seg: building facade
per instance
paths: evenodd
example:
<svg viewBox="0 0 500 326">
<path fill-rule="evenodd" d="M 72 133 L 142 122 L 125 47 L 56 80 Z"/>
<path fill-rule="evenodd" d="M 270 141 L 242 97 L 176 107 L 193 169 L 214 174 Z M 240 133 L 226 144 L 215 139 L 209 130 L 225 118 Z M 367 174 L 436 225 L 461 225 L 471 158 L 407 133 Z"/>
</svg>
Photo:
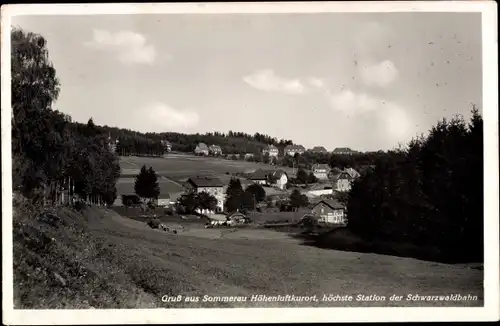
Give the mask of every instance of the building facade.
<svg viewBox="0 0 500 326">
<path fill-rule="evenodd" d="M 268 154 L 271 157 L 277 157 L 279 155 L 279 151 L 277 147 L 273 145 L 268 145 L 263 149 L 262 154 L 264 155 Z"/>
<path fill-rule="evenodd" d="M 192 191 L 195 193 L 199 193 L 204 192 L 209 194 L 213 196 L 217 199 L 217 208 L 215 211 L 205 210 L 200 210 L 200 213 L 205 214 L 212 214 L 224 211 L 224 203 L 225 199 L 224 186 L 223 182 L 219 178 L 203 177 L 194 177 L 189 179 L 188 179 L 187 183 L 191 186 Z"/>
<path fill-rule="evenodd" d="M 330 167 L 326 164 L 315 164 L 312 169 L 312 171 L 315 177 L 321 180 L 326 180 L 328 179 L 328 175 L 330 171 Z"/>
</svg>

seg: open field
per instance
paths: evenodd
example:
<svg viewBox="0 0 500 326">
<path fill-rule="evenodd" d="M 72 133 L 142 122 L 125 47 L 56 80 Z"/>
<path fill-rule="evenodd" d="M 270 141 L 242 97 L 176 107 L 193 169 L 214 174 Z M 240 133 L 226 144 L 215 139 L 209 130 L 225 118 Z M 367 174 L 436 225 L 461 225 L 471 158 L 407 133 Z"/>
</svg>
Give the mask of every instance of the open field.
<svg viewBox="0 0 500 326">
<path fill-rule="evenodd" d="M 151 166 L 159 175 L 166 176 L 172 179 L 177 180 L 185 179 L 191 176 L 201 175 L 205 176 L 212 175 L 222 175 L 248 171 L 253 171 L 260 168 L 268 169 L 273 167 L 269 165 L 258 163 L 242 161 L 235 161 L 211 157 L 202 157 L 186 155 L 168 154 L 164 158 L 152 157 L 137 157 L 129 156 L 120 158 L 120 164 L 122 168 L 122 174 L 131 173 L 137 174 L 138 170 L 142 165 Z M 291 175 L 294 175 L 294 170 L 290 168 L 278 167 Z"/>
<path fill-rule="evenodd" d="M 24 238 L 15 241 L 15 261 L 28 266 L 17 267 L 24 271 L 32 269 L 32 274 L 15 274 L 16 306 L 53 307 L 62 305 L 67 308 L 89 306 L 102 308 L 131 307 L 172 307 L 329 306 L 479 306 L 483 304 L 482 271 L 464 267 L 382 255 L 327 250 L 305 245 L 282 232 L 248 228 L 235 230 L 227 229 L 204 229 L 200 223 L 185 224 L 176 221 L 176 226 L 182 225 L 184 231 L 175 235 L 150 228 L 143 222 L 122 217 L 112 211 L 92 208 L 86 214 L 84 232 L 60 231 L 27 218 L 24 228 L 30 225 L 31 239 L 26 238 L 26 231 L 15 231 L 16 239 L 22 234 Z M 473 301 L 409 301 L 393 302 L 388 299 L 393 294 L 405 296 L 409 294 L 428 295 L 470 294 L 478 297 Z M 178 296 L 241 296 L 249 299 L 244 302 L 161 302 L 163 295 Z M 317 296 L 318 302 L 250 302 L 250 297 L 257 294 L 274 295 Z M 348 303 L 336 301 L 328 302 L 322 300 L 324 294 L 353 295 L 355 300 Z M 356 301 L 357 294 L 385 296 L 385 301 Z M 55 268 L 66 279 L 66 285 L 62 286 L 53 281 L 52 272 Z M 41 242 L 32 240 L 42 235 L 52 241 L 47 241 L 41 258 L 39 248 Z M 50 289 L 39 286 L 48 280 L 54 284 Z M 79 216 L 72 216 L 70 220 L 74 221 Z"/>
</svg>

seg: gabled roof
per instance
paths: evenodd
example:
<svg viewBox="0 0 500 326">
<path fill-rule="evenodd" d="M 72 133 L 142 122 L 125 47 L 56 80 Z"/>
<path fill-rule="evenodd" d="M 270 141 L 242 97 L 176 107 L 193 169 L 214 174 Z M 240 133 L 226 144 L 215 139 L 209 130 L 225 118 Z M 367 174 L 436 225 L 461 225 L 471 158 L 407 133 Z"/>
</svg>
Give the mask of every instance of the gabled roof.
<svg viewBox="0 0 500 326">
<path fill-rule="evenodd" d="M 239 217 L 246 218 L 246 215 L 242 214 L 244 213 L 238 212 L 232 212 L 234 213 L 227 214 L 227 218 L 228 220 L 230 219 Z"/>
<path fill-rule="evenodd" d="M 360 173 L 354 169 L 352 168 L 346 168 L 344 171 L 348 173 L 351 177 L 352 178 L 356 178 L 360 176 Z"/>
<path fill-rule="evenodd" d="M 259 169 L 257 170 L 249 176 L 250 181 L 251 180 L 275 180 L 280 178 L 284 175 L 288 176 L 287 175 L 283 170 L 269 170 Z"/>
<path fill-rule="evenodd" d="M 313 166 L 313 170 L 317 169 L 321 169 L 330 170 L 330 168 L 328 164 L 316 164 Z"/>
<path fill-rule="evenodd" d="M 193 178 L 189 178 L 187 182 L 197 188 L 204 187 L 223 187 L 224 185 L 220 179 L 211 177 L 191 177 Z"/>
<path fill-rule="evenodd" d="M 322 190 L 326 190 L 333 189 L 333 186 L 331 184 L 327 184 L 323 183 L 324 184 L 317 184 L 312 186 L 309 190 L 309 191 Z"/>
<path fill-rule="evenodd" d="M 266 150 L 277 150 L 279 149 L 275 146 L 271 144 L 267 146 L 263 149 Z"/>
<path fill-rule="evenodd" d="M 212 145 L 208 148 L 211 150 L 214 150 L 221 151 L 221 147 L 218 145 Z"/>
<path fill-rule="evenodd" d="M 333 174 L 330 178 L 333 180 L 331 181 L 337 181 L 341 179 L 346 179 L 350 180 L 353 178 L 346 172 L 342 172 L 340 173 Z"/>
<path fill-rule="evenodd" d="M 300 145 L 287 145 L 284 150 L 286 151 L 290 151 L 305 150 L 304 146 Z"/>
<path fill-rule="evenodd" d="M 322 203 L 328 206 L 333 209 L 345 209 L 345 206 L 338 201 L 337 200 L 329 199 L 327 200 L 321 200 L 314 205 L 313 208 Z"/>
<path fill-rule="evenodd" d="M 208 149 L 207 145 L 201 142 L 200 142 L 197 147 L 198 149 L 203 150 L 208 150 Z"/>
<path fill-rule="evenodd" d="M 332 151 L 335 152 L 355 152 L 351 149 L 346 147 L 344 148 L 336 148 Z"/>
<path fill-rule="evenodd" d="M 314 152 L 327 152 L 326 148 L 322 146 L 316 146 L 312 148 L 311 151 Z"/>
</svg>

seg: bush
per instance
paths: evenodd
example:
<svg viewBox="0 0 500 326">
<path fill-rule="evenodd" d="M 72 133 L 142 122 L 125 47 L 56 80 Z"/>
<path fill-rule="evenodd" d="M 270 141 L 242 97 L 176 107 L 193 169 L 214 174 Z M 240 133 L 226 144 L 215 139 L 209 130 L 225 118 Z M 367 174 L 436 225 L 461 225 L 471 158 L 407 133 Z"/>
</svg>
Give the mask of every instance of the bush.
<svg viewBox="0 0 500 326">
<path fill-rule="evenodd" d="M 149 226 L 154 229 L 158 229 L 161 223 L 158 219 L 152 219 L 147 222 L 148 226 Z"/>
</svg>

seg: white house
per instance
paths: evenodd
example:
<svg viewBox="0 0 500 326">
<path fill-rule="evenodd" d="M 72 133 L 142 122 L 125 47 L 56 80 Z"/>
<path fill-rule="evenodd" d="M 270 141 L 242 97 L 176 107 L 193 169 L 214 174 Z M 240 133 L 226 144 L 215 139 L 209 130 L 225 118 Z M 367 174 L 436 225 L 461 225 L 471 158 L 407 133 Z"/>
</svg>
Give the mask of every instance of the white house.
<svg viewBox="0 0 500 326">
<path fill-rule="evenodd" d="M 351 177 L 347 172 L 340 172 L 342 173 L 336 175 L 332 177 L 332 183 L 334 190 L 340 191 L 341 192 L 345 192 L 350 191 L 351 187 L 352 178 Z"/>
<path fill-rule="evenodd" d="M 250 175 L 249 179 L 253 181 L 253 182 L 257 184 L 264 185 L 274 186 L 281 189 L 285 188 L 288 181 L 288 176 L 285 171 L 279 170 L 269 170 L 257 169 L 254 173 Z"/>
<path fill-rule="evenodd" d="M 195 151 L 194 149 L 195 154 L 200 155 L 207 155 L 209 154 L 209 150 L 207 145 L 203 143 L 199 143 L 195 149 Z"/>
<path fill-rule="evenodd" d="M 284 152 L 285 155 L 295 156 L 295 154 L 302 154 L 305 152 L 305 148 L 301 145 L 289 145 L 285 147 Z"/>
<path fill-rule="evenodd" d="M 222 181 L 218 178 L 206 177 L 196 177 L 190 178 L 187 182 L 192 188 L 195 193 L 205 192 L 214 196 L 217 200 L 217 207 L 216 211 L 205 210 L 201 210 L 200 213 L 205 214 L 213 214 L 217 212 L 222 212 L 224 208 L 225 195 L 224 192 L 224 185 Z"/>
<path fill-rule="evenodd" d="M 333 200 L 321 200 L 312 208 L 311 212 L 304 217 L 309 217 L 316 218 L 318 222 L 327 224 L 346 225 L 345 207 L 337 201 Z"/>
<path fill-rule="evenodd" d="M 273 145 L 269 145 L 263 149 L 262 154 L 264 155 L 268 154 L 271 157 L 277 157 L 279 153 L 279 151 L 277 147 Z"/>
<path fill-rule="evenodd" d="M 330 167 L 326 164 L 315 164 L 312 169 L 312 171 L 315 177 L 321 180 L 326 180 L 328 179 L 328 175 L 330 171 Z"/>
<path fill-rule="evenodd" d="M 331 184 L 321 184 L 321 183 L 313 186 L 307 191 L 306 195 L 309 197 L 313 197 L 333 194 L 333 188 Z"/>
<path fill-rule="evenodd" d="M 209 148 L 209 153 L 215 156 L 223 155 L 222 154 L 222 150 L 220 146 L 216 145 L 211 145 Z"/>
</svg>

